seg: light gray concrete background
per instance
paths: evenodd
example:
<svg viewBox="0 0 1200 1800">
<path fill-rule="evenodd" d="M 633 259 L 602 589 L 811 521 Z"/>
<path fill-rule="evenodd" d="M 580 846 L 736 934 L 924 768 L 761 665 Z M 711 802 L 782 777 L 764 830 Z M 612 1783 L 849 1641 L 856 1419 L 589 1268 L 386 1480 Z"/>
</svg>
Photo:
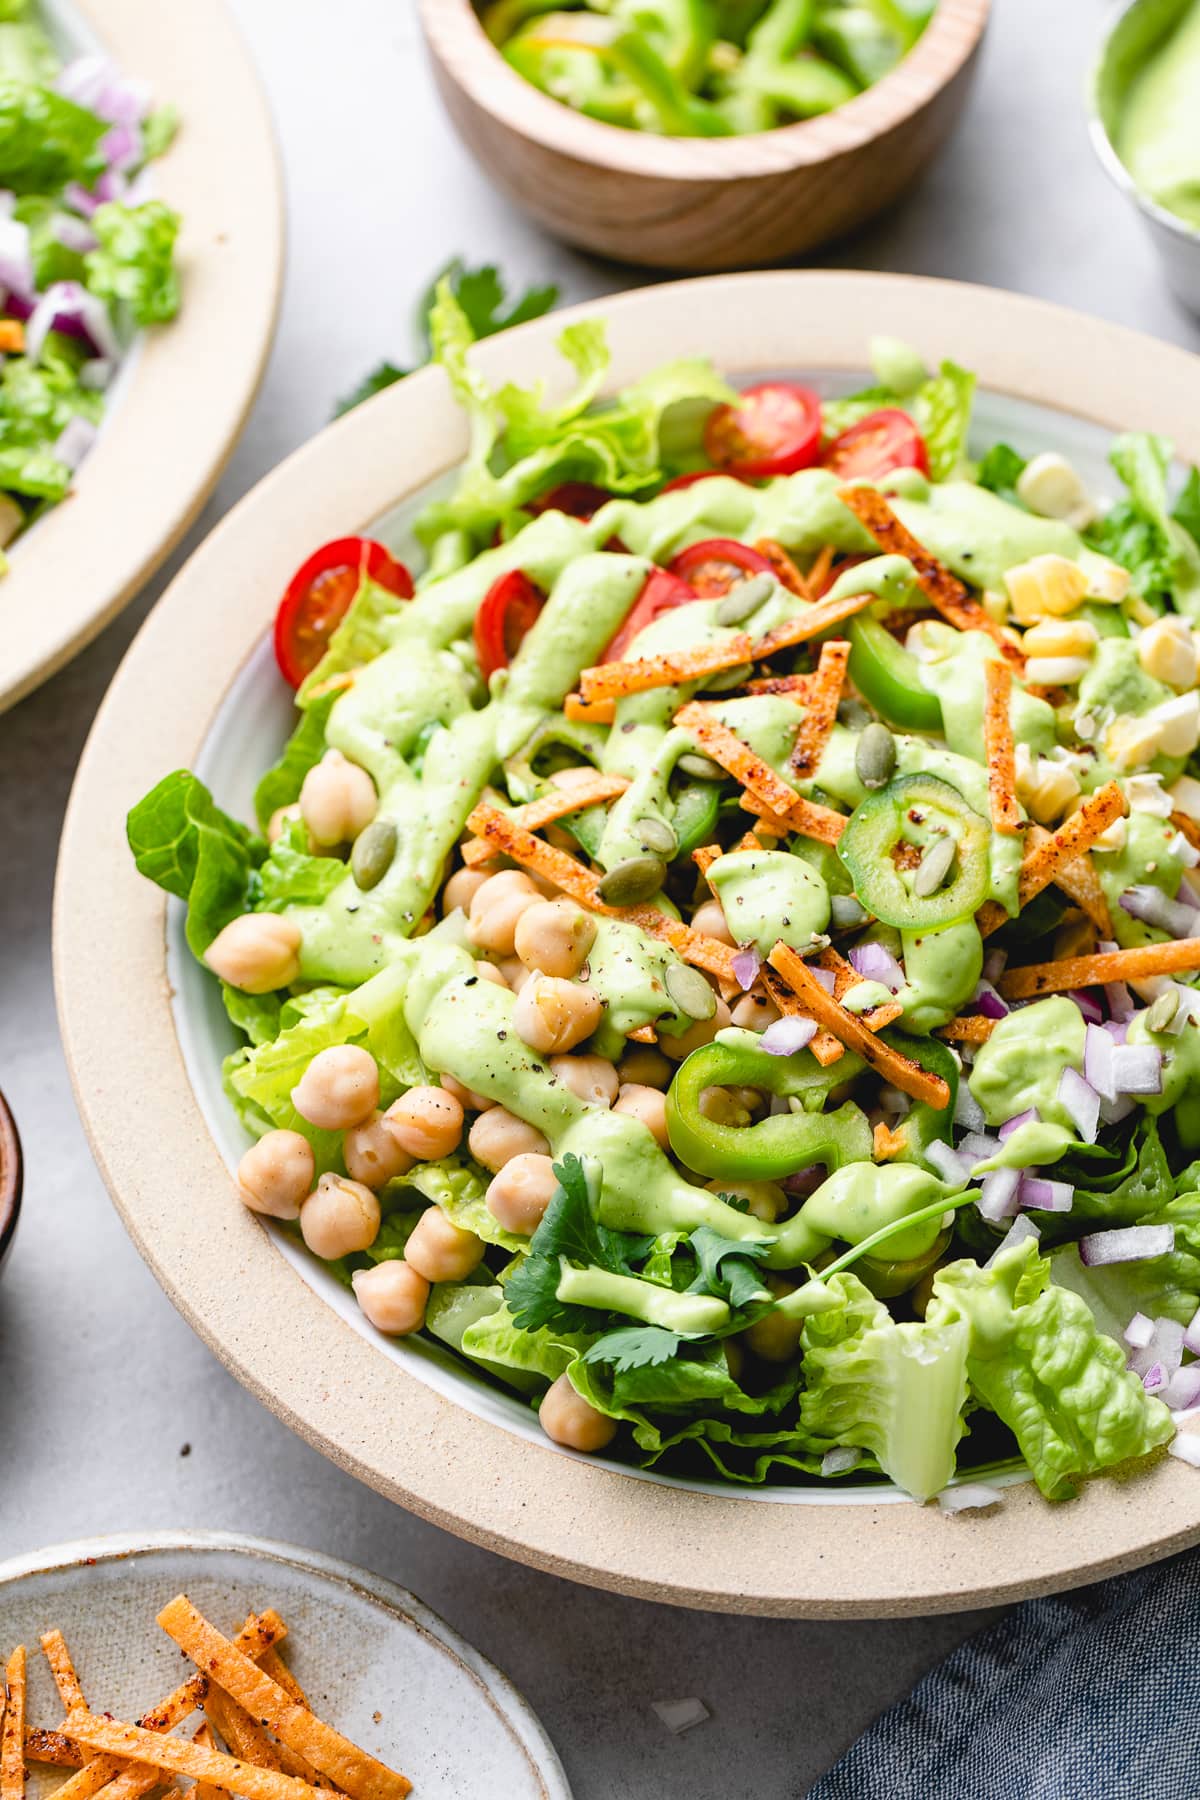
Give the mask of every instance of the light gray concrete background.
<svg viewBox="0 0 1200 1800">
<path fill-rule="evenodd" d="M 411 0 L 232 0 L 274 107 L 287 179 L 292 249 L 277 346 L 247 433 L 190 544 L 129 612 L 67 670 L 0 723 L 0 1080 L 16 1108 L 29 1157 L 25 1219 L 0 1295 L 0 1557 L 94 1533 L 198 1525 L 276 1536 L 365 1564 L 415 1590 L 508 1672 L 542 1714 L 581 1800 L 706 1800 L 724 1793 L 793 1800 L 866 1723 L 980 1620 L 976 1617 L 843 1625 L 758 1622 L 674 1611 L 573 1587 L 464 1545 L 394 1509 L 325 1463 L 239 1389 L 178 1318 L 137 1257 L 108 1203 L 74 1113 L 52 1008 L 49 930 L 51 888 L 61 815 L 88 724 L 130 637 L 181 558 L 244 491 L 327 420 L 334 400 L 380 357 L 408 355 L 411 306 L 432 272 L 452 254 L 500 262 L 515 281 L 557 279 L 569 301 L 606 293 L 638 278 L 549 243 L 492 190 L 449 132 L 428 79 Z M 1058 299 L 1198 348 L 1200 332 L 1165 293 L 1135 220 L 1091 159 L 1080 96 L 1103 9 L 1096 0 L 999 0 L 980 79 L 961 132 L 923 187 L 888 218 L 825 256 L 836 264 L 906 270 L 1006 286 Z M 680 1740 L 664 1731 L 651 1701 L 701 1695 L 713 1718 Z"/>
</svg>

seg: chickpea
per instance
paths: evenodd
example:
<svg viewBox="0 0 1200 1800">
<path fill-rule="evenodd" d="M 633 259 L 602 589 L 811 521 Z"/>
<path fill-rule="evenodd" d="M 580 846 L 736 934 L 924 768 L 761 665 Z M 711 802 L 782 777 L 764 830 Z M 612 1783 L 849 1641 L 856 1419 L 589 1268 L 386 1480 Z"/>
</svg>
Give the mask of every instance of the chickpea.
<svg viewBox="0 0 1200 1800">
<path fill-rule="evenodd" d="M 760 1033 L 782 1016 L 767 994 L 750 993 L 742 996 L 732 1008 L 731 1019 L 733 1025 Z"/>
<path fill-rule="evenodd" d="M 789 1203 L 785 1190 L 776 1182 L 745 1180 L 741 1181 L 715 1180 L 707 1183 L 709 1192 L 730 1194 L 745 1199 L 749 1214 L 766 1223 L 774 1223 L 787 1209 Z"/>
<path fill-rule="evenodd" d="M 608 1107 L 616 1100 L 620 1085 L 616 1068 L 610 1061 L 598 1056 L 557 1056 L 550 1059 L 549 1065 L 552 1072 L 567 1089 L 589 1106 Z"/>
<path fill-rule="evenodd" d="M 720 1030 L 728 1028 L 732 1021 L 729 1007 L 721 997 L 717 996 L 715 1012 L 710 1019 L 694 1022 L 684 1034 L 673 1037 L 664 1035 L 660 1039 L 660 1046 L 665 1055 L 675 1062 L 683 1061 L 693 1051 L 711 1042 Z"/>
<path fill-rule="evenodd" d="M 551 1440 L 570 1449 L 587 1453 L 596 1452 L 606 1447 L 616 1435 L 617 1423 L 600 1412 L 578 1394 L 564 1372 L 551 1386 L 541 1401 L 539 1419 L 545 1433 Z"/>
<path fill-rule="evenodd" d="M 557 1053 L 572 1049 L 592 1034 L 600 1022 L 603 1004 L 596 990 L 583 984 L 543 975 L 532 975 L 518 996 L 512 1022 L 523 1041 L 540 1054 Z"/>
<path fill-rule="evenodd" d="M 732 946 L 737 942 L 730 930 L 722 906 L 715 898 L 703 903 L 697 910 L 692 921 L 693 929 L 728 945 Z"/>
<path fill-rule="evenodd" d="M 422 1214 L 405 1245 L 405 1261 L 430 1283 L 462 1280 L 474 1270 L 483 1258 L 485 1247 L 483 1240 L 474 1233 L 455 1226 L 435 1204 Z"/>
<path fill-rule="evenodd" d="M 468 1143 L 472 1157 L 495 1174 L 516 1157 L 525 1154 L 549 1155 L 550 1144 L 541 1132 L 501 1106 L 493 1106 L 478 1117 L 471 1126 Z"/>
<path fill-rule="evenodd" d="M 293 1221 L 299 1217 L 300 1205 L 312 1188 L 315 1169 L 312 1148 L 301 1134 L 288 1130 L 273 1130 L 268 1132 L 242 1156 L 237 1169 L 237 1190 L 244 1204 L 252 1210 L 276 1218 Z"/>
<path fill-rule="evenodd" d="M 475 966 L 475 973 L 482 979 L 494 985 L 505 987 L 509 986 L 506 977 L 497 965 L 487 960 L 477 960 Z"/>
<path fill-rule="evenodd" d="M 491 1099 L 466 1087 L 450 1074 L 445 1073 L 440 1076 L 440 1084 L 443 1090 L 457 1100 L 464 1110 L 482 1112 L 487 1110 L 495 1104 Z"/>
<path fill-rule="evenodd" d="M 477 947 L 498 956 L 513 956 L 515 928 L 522 913 L 541 900 L 542 895 L 530 878 L 519 870 L 506 870 L 490 877 L 477 889 L 470 902 L 468 936 Z"/>
<path fill-rule="evenodd" d="M 526 1152 L 511 1158 L 493 1178 L 487 1190 L 486 1204 L 497 1221 L 505 1230 L 522 1235 L 533 1235 L 559 1185 L 550 1155 Z"/>
<path fill-rule="evenodd" d="M 475 895 L 489 878 L 485 871 L 469 867 L 463 867 L 456 871 L 447 881 L 442 898 L 442 911 L 445 916 L 459 908 L 467 912 Z"/>
<path fill-rule="evenodd" d="M 204 961 L 222 980 L 249 994 L 264 994 L 289 985 L 297 979 L 300 971 L 299 952 L 302 940 L 299 927 L 291 920 L 274 913 L 249 913 L 236 918 L 224 927 L 205 952 Z"/>
<path fill-rule="evenodd" d="M 516 955 L 508 958 L 502 958 L 498 966 L 507 984 L 514 994 L 518 994 L 529 979 L 532 972 Z"/>
<path fill-rule="evenodd" d="M 378 1235 L 381 1217 L 379 1203 L 375 1194 L 363 1184 L 331 1172 L 321 1175 L 314 1191 L 303 1202 L 299 1214 L 301 1231 L 307 1246 L 322 1259 L 332 1260 L 369 1248 Z"/>
<path fill-rule="evenodd" d="M 431 1284 L 404 1260 L 391 1259 L 351 1275 L 354 1292 L 364 1316 L 380 1331 L 393 1337 L 410 1334 L 422 1329 Z"/>
<path fill-rule="evenodd" d="M 379 804 L 374 784 L 366 770 L 351 762 L 338 750 L 331 748 L 304 778 L 299 800 L 301 815 L 317 845 L 329 847 L 353 840 L 375 816 Z"/>
<path fill-rule="evenodd" d="M 375 1110 L 370 1118 L 346 1131 L 343 1140 L 343 1155 L 350 1178 L 376 1191 L 411 1170 L 414 1159 L 403 1147 L 395 1136 L 390 1118 L 385 1114 Z"/>
<path fill-rule="evenodd" d="M 420 1086 L 411 1089 L 390 1107 L 387 1114 L 391 1129 L 400 1145 L 415 1158 L 422 1161 L 435 1161 L 451 1154 L 459 1145 L 463 1133 L 464 1115 L 461 1103 L 442 1087 Z"/>
<path fill-rule="evenodd" d="M 518 956 L 529 970 L 536 970 L 553 977 L 568 978 L 577 975 L 583 966 L 595 940 L 597 929 L 596 920 L 570 899 L 539 902 L 522 913 L 516 924 L 514 944 Z"/>
<path fill-rule="evenodd" d="M 621 1087 L 612 1111 L 636 1118 L 646 1126 L 662 1149 L 667 1150 L 670 1146 L 667 1126 L 665 1094 L 656 1088 L 635 1084 L 628 1084 Z"/>
<path fill-rule="evenodd" d="M 795 1355 L 799 1347 L 804 1320 L 792 1319 L 774 1310 L 765 1314 L 738 1336 L 746 1347 L 762 1360 L 775 1363 L 787 1362 Z M 763 1284 L 777 1299 L 794 1290 L 796 1284 L 769 1272 L 765 1275 Z"/>
<path fill-rule="evenodd" d="M 672 1063 L 654 1046 L 630 1043 L 616 1067 L 621 1085 L 645 1086 L 665 1090 L 670 1084 L 674 1071 Z"/>
<path fill-rule="evenodd" d="M 350 1045 L 328 1047 L 315 1056 L 291 1094 L 292 1103 L 304 1119 L 321 1129 L 347 1130 L 366 1121 L 377 1108 L 380 1096 L 379 1071 L 374 1059 L 366 1049 Z"/>
<path fill-rule="evenodd" d="M 273 846 L 277 843 L 289 826 L 301 820 L 301 812 L 298 802 L 275 809 L 269 820 L 266 833 L 268 845 Z M 311 853 L 317 853 L 319 849 L 309 833 L 308 844 Z"/>
</svg>

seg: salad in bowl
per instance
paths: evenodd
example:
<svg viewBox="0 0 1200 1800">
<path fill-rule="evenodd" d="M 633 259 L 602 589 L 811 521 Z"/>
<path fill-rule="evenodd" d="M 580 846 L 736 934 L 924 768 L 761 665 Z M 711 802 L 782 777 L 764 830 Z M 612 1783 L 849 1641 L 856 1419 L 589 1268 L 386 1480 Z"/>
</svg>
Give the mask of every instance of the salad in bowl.
<svg viewBox="0 0 1200 1800">
<path fill-rule="evenodd" d="M 1020 1456 L 1047 1497 L 1164 1449 L 1200 1461 L 1190 1426 L 1200 1397 L 1200 880 L 1200 695 L 1192 617 L 1200 618 L 1200 478 L 1168 498 L 1169 445 L 1125 437 L 1112 450 L 1124 496 L 1103 504 L 1062 456 L 997 444 L 970 460 L 971 375 L 949 363 L 931 375 L 901 343 L 877 341 L 870 389 L 830 401 L 789 380 L 734 391 L 704 362 L 676 362 L 599 404 L 608 359 L 599 322 L 571 324 L 560 342 L 579 379 L 569 397 L 486 385 L 470 362 L 470 327 L 445 287 L 434 310 L 435 349 L 472 421 L 471 453 L 455 484 L 422 513 L 423 572 L 361 537 L 324 546 L 291 582 L 275 623 L 279 669 L 297 689 L 297 729 L 258 787 L 256 826 L 232 819 L 187 771 L 166 775 L 129 816 L 129 841 L 141 871 L 187 903 L 187 942 L 217 978 L 244 1044 L 226 1062 L 226 1092 L 249 1133 L 236 1189 L 342 1276 L 370 1325 L 389 1337 L 425 1332 L 536 1408 L 547 1437 L 577 1451 L 743 1483 L 834 1483 L 872 1472 L 927 1500 L 966 1470 Z"/>
</svg>

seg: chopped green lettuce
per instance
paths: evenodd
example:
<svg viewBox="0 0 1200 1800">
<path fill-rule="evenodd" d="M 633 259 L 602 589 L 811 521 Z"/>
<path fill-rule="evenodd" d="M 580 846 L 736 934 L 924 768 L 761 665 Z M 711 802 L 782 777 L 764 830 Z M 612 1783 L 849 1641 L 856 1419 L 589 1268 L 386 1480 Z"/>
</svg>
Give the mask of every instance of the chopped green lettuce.
<svg viewBox="0 0 1200 1800">
<path fill-rule="evenodd" d="M 105 163 L 99 145 L 109 129 L 107 122 L 46 86 L 10 78 L 0 79 L 0 185 L 20 194 L 56 192 L 73 179 L 88 185 L 102 173 Z"/>
<path fill-rule="evenodd" d="M 60 434 L 71 420 L 80 415 L 92 423 L 98 422 L 102 409 L 101 396 L 78 385 L 78 352 L 68 348 L 65 341 L 51 333 L 37 365 L 24 356 L 6 358 L 0 374 L 0 487 L 37 500 L 57 501 L 65 495 L 71 481 L 70 469 L 53 453 Z"/>
<path fill-rule="evenodd" d="M 281 911 L 289 905 L 318 905 L 346 879 L 346 864 L 335 856 L 313 856 L 307 849 L 307 830 L 301 823 L 295 822 L 279 836 L 259 871 L 259 905 L 263 911 Z"/>
<path fill-rule="evenodd" d="M 273 814 L 281 808 L 293 805 L 298 799 L 305 775 L 324 756 L 326 723 L 337 693 L 331 692 L 308 703 L 278 760 L 262 777 L 255 790 L 255 811 L 261 827 L 265 831 Z"/>
<path fill-rule="evenodd" d="M 174 260 L 174 249 L 181 218 L 161 201 L 150 200 L 134 207 L 113 202 L 99 206 L 90 221 L 100 245 L 84 257 L 87 285 L 92 292 L 109 304 L 119 316 L 126 314 L 139 327 L 168 322 L 177 315 L 180 303 L 180 283 Z"/>
<path fill-rule="evenodd" d="M 486 1204 L 487 1178 L 474 1163 L 458 1157 L 450 1157 L 437 1162 L 417 1165 L 404 1180 L 424 1195 L 427 1200 L 440 1206 L 448 1219 L 460 1229 L 473 1232 L 486 1242 L 513 1251 L 527 1248 L 528 1240 L 511 1233 L 501 1226 Z"/>
<path fill-rule="evenodd" d="M 1127 490 L 1127 498 L 1114 505 L 1087 533 L 1088 543 L 1129 570 L 1135 590 L 1144 596 L 1169 595 L 1178 609 L 1194 622 L 1200 619 L 1200 546 L 1184 524 L 1171 516 L 1167 484 L 1173 446 L 1166 439 L 1147 432 L 1117 437 L 1109 457 Z"/>
<path fill-rule="evenodd" d="M 464 1332 L 461 1347 L 465 1355 L 505 1370 L 543 1377 L 547 1383 L 553 1381 L 573 1364 L 591 1341 L 587 1334 L 569 1333 L 549 1327 L 530 1330 L 517 1325 L 504 1301 L 500 1305 L 477 1318 Z"/>
</svg>

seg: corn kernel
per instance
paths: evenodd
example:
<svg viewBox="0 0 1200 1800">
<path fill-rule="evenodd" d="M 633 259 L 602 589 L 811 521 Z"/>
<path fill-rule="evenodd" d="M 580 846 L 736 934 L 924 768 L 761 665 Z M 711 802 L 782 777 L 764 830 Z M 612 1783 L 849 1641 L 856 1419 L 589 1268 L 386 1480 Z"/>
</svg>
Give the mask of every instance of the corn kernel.
<svg viewBox="0 0 1200 1800">
<path fill-rule="evenodd" d="M 1090 657 L 1098 642 L 1099 635 L 1094 626 L 1083 619 L 1052 618 L 1043 620 L 1026 631 L 1022 641 L 1022 648 L 1026 656 L 1038 658 Z"/>
<path fill-rule="evenodd" d="M 1200 824 L 1200 781 L 1185 775 L 1179 777 L 1167 791 L 1171 804 L 1171 810 L 1181 813 Z"/>
<path fill-rule="evenodd" d="M 1017 794 L 1030 816 L 1040 824 L 1048 826 L 1058 822 L 1071 805 L 1081 797 L 1080 785 L 1073 771 L 1065 764 L 1040 757 L 1032 766 L 1027 758 L 1019 761 L 1016 773 Z"/>
<path fill-rule="evenodd" d="M 1124 567 L 1110 559 L 1091 553 L 1087 559 L 1085 572 L 1088 578 L 1088 593 L 1090 598 L 1114 604 L 1122 602 L 1129 593 L 1131 582 L 1130 574 Z"/>
<path fill-rule="evenodd" d="M 1006 625 L 1009 617 L 1009 602 L 1006 594 L 989 589 L 982 592 L 981 604 L 985 613 L 996 624 L 1002 626 Z M 1200 657 L 1200 648 L 1198 648 L 1198 657 Z"/>
<path fill-rule="evenodd" d="M 1125 714 L 1118 716 L 1107 729 L 1104 746 L 1110 759 L 1118 768 L 1129 769 L 1150 763 L 1160 751 L 1160 737 L 1158 724 L 1149 713 L 1142 717 Z"/>
<path fill-rule="evenodd" d="M 1191 629 L 1185 620 L 1176 614 L 1167 614 L 1142 631 L 1137 640 L 1137 654 L 1142 667 L 1147 674 L 1181 692 L 1196 686 L 1197 660 Z"/>
<path fill-rule="evenodd" d="M 1046 553 L 1008 570 L 1004 579 L 1015 616 L 1020 624 L 1034 624 L 1045 615 L 1062 616 L 1076 609 L 1088 592 L 1088 579 L 1079 565 L 1056 553 Z"/>
<path fill-rule="evenodd" d="M 1017 482 L 1016 491 L 1022 502 L 1032 511 L 1046 517 L 1062 520 L 1081 532 L 1099 516 L 1096 505 L 1073 466 L 1061 455 L 1051 452 L 1036 456 L 1027 464 Z"/>
<path fill-rule="evenodd" d="M 1127 834 L 1127 821 L 1125 817 L 1119 817 L 1094 840 L 1093 849 L 1103 853 L 1116 853 L 1124 850 Z M 1066 817 L 1073 816 L 1085 802 L 1082 793 L 1067 809 Z"/>
<path fill-rule="evenodd" d="M 1031 685 L 1049 687 L 1070 686 L 1082 680 L 1090 669 L 1090 658 L 1086 656 L 1068 657 L 1035 657 L 1028 659 L 1025 668 L 1025 679 Z"/>
<path fill-rule="evenodd" d="M 1172 758 L 1190 755 L 1200 743 L 1200 693 L 1193 689 L 1186 693 L 1153 707 L 1147 717 L 1155 723 L 1161 753 Z"/>
</svg>

